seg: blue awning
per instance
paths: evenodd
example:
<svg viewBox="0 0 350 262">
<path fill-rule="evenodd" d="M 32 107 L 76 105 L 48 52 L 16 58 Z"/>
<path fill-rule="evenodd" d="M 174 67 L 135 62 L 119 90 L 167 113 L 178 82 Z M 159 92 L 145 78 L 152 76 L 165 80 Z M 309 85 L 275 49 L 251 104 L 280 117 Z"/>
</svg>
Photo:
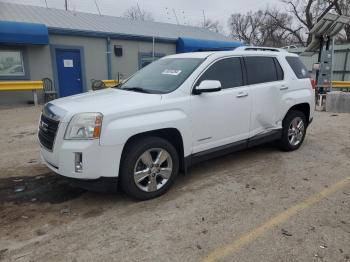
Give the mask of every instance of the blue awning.
<svg viewBox="0 0 350 262">
<path fill-rule="evenodd" d="M 0 21 L 0 43 L 7 44 L 26 44 L 41 45 L 45 45 L 49 43 L 48 30 L 45 24 L 29 23 L 20 22 L 4 21 Z"/>
<path fill-rule="evenodd" d="M 203 39 L 185 38 L 179 38 L 176 45 L 176 52 L 179 53 L 191 52 L 204 51 L 211 51 L 216 50 L 220 51 L 225 50 L 231 50 L 235 48 L 244 45 L 240 42 L 226 41 L 207 40 Z"/>
</svg>

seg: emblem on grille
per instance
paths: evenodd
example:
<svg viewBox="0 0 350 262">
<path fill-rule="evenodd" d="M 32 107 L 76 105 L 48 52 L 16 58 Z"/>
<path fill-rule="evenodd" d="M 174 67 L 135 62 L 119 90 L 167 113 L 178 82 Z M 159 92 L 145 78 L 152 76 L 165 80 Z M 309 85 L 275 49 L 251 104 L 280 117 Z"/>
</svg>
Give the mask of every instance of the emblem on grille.
<svg viewBox="0 0 350 262">
<path fill-rule="evenodd" d="M 45 132 L 49 131 L 48 130 L 48 124 L 46 123 L 41 120 L 40 123 L 40 128 Z"/>
</svg>

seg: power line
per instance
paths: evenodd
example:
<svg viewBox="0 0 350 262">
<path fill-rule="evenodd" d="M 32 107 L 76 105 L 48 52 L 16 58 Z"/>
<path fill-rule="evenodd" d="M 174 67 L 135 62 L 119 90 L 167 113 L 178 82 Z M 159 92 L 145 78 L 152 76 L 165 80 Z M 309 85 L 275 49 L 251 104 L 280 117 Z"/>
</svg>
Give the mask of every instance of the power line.
<svg viewBox="0 0 350 262">
<path fill-rule="evenodd" d="M 96 6 L 98 12 L 101 17 L 101 12 L 97 2 L 97 0 L 94 0 L 94 2 Z"/>
</svg>

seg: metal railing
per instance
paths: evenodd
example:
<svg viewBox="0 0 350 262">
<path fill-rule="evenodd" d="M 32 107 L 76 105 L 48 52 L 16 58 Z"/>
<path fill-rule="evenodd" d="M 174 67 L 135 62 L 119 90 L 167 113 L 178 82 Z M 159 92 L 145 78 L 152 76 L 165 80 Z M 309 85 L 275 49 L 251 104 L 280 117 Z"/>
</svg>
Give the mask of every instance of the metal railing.
<svg viewBox="0 0 350 262">
<path fill-rule="evenodd" d="M 118 80 L 102 80 L 102 81 L 105 85 L 106 87 L 110 87 L 114 86 L 118 84 Z"/>
<path fill-rule="evenodd" d="M 38 105 L 38 101 L 37 90 L 43 90 L 43 81 L 39 80 L 35 80 L 37 81 L 0 81 L 0 91 L 23 91 L 27 90 L 30 91 L 30 89 L 33 93 L 34 104 L 37 105 Z"/>
</svg>

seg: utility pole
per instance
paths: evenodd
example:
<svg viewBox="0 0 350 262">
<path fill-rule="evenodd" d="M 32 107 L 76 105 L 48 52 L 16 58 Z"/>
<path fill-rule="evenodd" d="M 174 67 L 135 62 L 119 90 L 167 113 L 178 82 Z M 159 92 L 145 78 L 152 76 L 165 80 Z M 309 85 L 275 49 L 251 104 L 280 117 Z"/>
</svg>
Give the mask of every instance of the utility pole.
<svg viewBox="0 0 350 262">
<path fill-rule="evenodd" d="M 65 9 L 67 12 L 68 8 L 68 0 L 65 0 Z"/>
<path fill-rule="evenodd" d="M 47 1 L 48 0 L 44 0 L 45 2 L 46 8 L 48 8 Z"/>
<path fill-rule="evenodd" d="M 204 28 L 206 24 L 206 20 L 204 8 L 202 11 L 203 15 L 203 26 Z"/>
<path fill-rule="evenodd" d="M 142 12 L 138 3 L 137 1 L 136 5 L 137 3 L 138 12 L 139 10 L 139 15 L 141 20 L 145 20 L 144 19 Z"/>
</svg>

